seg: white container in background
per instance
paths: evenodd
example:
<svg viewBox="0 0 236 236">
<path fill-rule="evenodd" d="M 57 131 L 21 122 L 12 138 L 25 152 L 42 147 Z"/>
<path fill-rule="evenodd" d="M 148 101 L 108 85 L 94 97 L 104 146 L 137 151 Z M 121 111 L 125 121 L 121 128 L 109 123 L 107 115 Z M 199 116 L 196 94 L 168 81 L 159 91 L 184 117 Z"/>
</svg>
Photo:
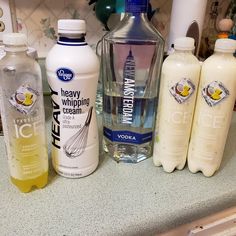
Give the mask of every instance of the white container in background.
<svg viewBox="0 0 236 236">
<path fill-rule="evenodd" d="M 162 70 L 160 94 L 158 108 L 156 127 L 156 137 L 154 145 L 153 161 L 156 166 L 163 166 L 163 169 L 167 172 L 171 172 L 176 168 L 180 170 L 185 166 L 192 121 L 200 72 L 200 64 L 197 58 L 192 53 L 194 46 L 194 39 L 192 38 L 184 37 L 175 39 L 175 52 L 166 58 L 163 64 Z"/>
<path fill-rule="evenodd" d="M 82 20 L 58 20 L 58 30 L 59 36 L 57 44 L 51 49 L 46 59 L 46 66 L 48 82 L 51 90 L 51 94 L 53 110 L 52 119 L 52 148 L 51 152 L 54 168 L 59 175 L 70 178 L 78 178 L 88 175 L 94 171 L 98 165 L 99 155 L 99 150 L 98 133 L 95 109 L 95 101 L 97 85 L 99 73 L 99 62 L 97 56 L 85 41 L 84 36 L 86 32 L 85 22 Z"/>
<path fill-rule="evenodd" d="M 235 99 L 236 99 L 236 59 L 233 55 L 236 49 L 236 41 L 229 39 L 217 39 L 215 46 L 215 53 L 203 63 L 201 74 L 200 83 L 192 131 L 188 154 L 188 166 L 190 171 L 194 173 L 201 170 L 205 176 L 211 176 L 219 169 L 221 162 L 229 128 L 231 121 Z"/>
<path fill-rule="evenodd" d="M 202 31 L 207 3 L 207 0 L 173 0 L 171 15 L 170 25 L 170 29 L 168 39 L 168 48 L 169 54 L 172 50 L 172 45 L 173 45 L 176 38 L 188 36 L 186 37 L 193 37 L 195 40 L 195 54 L 197 55 L 199 49 Z"/>
</svg>

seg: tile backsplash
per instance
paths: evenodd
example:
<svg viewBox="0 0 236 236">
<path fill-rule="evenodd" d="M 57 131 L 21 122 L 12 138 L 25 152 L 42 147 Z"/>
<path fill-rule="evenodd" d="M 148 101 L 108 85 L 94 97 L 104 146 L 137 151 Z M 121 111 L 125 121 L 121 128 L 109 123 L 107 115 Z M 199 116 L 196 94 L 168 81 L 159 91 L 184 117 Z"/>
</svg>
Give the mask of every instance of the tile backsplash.
<svg viewBox="0 0 236 236">
<path fill-rule="evenodd" d="M 93 9 L 94 5 L 89 5 L 89 0 L 16 0 L 12 0 L 14 2 L 17 21 L 18 31 L 26 33 L 28 40 L 28 44 L 38 50 L 39 57 L 45 57 L 55 42 L 57 35 L 57 23 L 58 19 L 67 18 L 74 18 L 85 19 L 87 26 L 87 33 L 86 40 L 94 49 L 98 41 L 104 35 L 105 31 L 103 26 L 97 19 Z M 152 21 L 156 28 L 161 32 L 165 39 L 167 38 L 169 29 L 170 17 L 172 4 L 172 0 L 150 0 L 152 7 L 157 10 L 152 19 Z M 230 1 L 231 0 L 219 0 L 218 13 L 219 11 L 218 19 L 223 19 Z M 205 27 L 206 29 L 210 10 L 211 3 L 215 0 L 208 0 L 208 3 L 205 22 L 206 22 Z"/>
<path fill-rule="evenodd" d="M 58 19 L 69 18 L 74 18 L 85 19 L 87 26 L 87 35 L 86 39 L 90 45 L 95 46 L 99 38 L 101 38 L 104 32 L 102 24 L 97 20 L 93 10 L 93 6 L 89 6 L 88 1 L 86 0 L 30 0 L 32 1 L 25 0 L 15 1 L 16 15 L 17 21 L 18 31 L 26 33 L 28 40 L 28 44 L 38 50 L 39 57 L 45 57 L 50 48 L 52 47 L 55 42 L 57 35 L 57 23 Z"/>
</svg>

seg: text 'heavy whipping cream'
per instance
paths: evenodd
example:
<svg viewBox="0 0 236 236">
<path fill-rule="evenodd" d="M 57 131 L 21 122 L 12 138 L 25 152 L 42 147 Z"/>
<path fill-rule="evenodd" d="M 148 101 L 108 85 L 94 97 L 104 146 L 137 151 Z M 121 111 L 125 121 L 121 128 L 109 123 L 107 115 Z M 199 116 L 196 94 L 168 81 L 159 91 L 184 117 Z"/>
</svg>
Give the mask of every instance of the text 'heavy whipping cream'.
<svg viewBox="0 0 236 236">
<path fill-rule="evenodd" d="M 186 37 L 175 39 L 175 52 L 166 58 L 163 64 L 162 71 L 160 93 L 160 97 L 156 125 L 156 136 L 154 146 L 153 161 L 156 166 L 163 166 L 163 169 L 168 172 L 172 172 L 176 168 L 182 170 L 186 162 L 187 153 L 192 121 L 197 90 L 199 81 L 200 69 L 200 64 L 196 57 L 192 53 L 194 46 L 194 38 Z"/>
<path fill-rule="evenodd" d="M 236 97 L 236 60 L 233 54 L 236 49 L 236 41 L 229 39 L 217 39 L 215 46 L 215 53 L 203 63 L 197 100 L 196 108 L 188 154 L 188 166 L 190 171 L 194 173 L 201 170 L 205 176 L 211 176 L 219 169 L 221 162 L 233 111 L 234 104 Z"/>
<path fill-rule="evenodd" d="M 91 173 L 96 169 L 98 162 L 99 149 L 96 117 L 95 108 L 95 101 L 97 84 L 99 72 L 99 62 L 95 54 L 85 41 L 84 37 L 86 30 L 84 20 L 58 20 L 58 30 L 59 36 L 57 44 L 52 48 L 47 57 L 46 62 L 47 75 L 50 88 L 53 111 L 52 118 L 52 128 L 51 133 L 53 165 L 57 173 L 63 176 L 71 178 L 77 178 L 85 176 Z"/>
</svg>

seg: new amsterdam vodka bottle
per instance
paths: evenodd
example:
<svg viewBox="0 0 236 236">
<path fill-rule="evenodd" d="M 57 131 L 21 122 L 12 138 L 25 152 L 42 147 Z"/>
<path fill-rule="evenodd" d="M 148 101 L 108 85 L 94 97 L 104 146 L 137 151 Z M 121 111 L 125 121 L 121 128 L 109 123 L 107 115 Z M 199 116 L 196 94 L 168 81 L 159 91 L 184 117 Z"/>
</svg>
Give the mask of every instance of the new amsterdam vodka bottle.
<svg viewBox="0 0 236 236">
<path fill-rule="evenodd" d="M 103 100 L 103 114 L 104 150 L 117 161 L 136 163 L 152 156 L 153 137 L 156 112 L 157 96 L 159 85 L 159 78 L 160 70 L 163 54 L 164 41 L 158 32 L 149 22 L 146 15 L 148 3 L 148 0 L 126 0 L 125 4 L 126 10 L 125 16 L 116 28 L 105 36 L 103 40 L 102 54 L 103 68 L 102 72 L 104 93 Z"/>
</svg>

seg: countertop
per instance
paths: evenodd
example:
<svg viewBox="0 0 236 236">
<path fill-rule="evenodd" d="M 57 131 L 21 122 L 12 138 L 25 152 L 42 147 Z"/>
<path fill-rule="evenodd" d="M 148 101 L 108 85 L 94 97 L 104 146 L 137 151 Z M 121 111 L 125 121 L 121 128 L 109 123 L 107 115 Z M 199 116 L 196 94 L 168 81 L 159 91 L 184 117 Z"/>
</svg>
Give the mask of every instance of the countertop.
<svg viewBox="0 0 236 236">
<path fill-rule="evenodd" d="M 117 163 L 105 155 L 101 155 L 99 167 L 94 173 L 87 177 L 79 179 L 68 179 L 57 176 L 50 166 L 49 183 L 44 189 L 38 190 L 25 194 L 21 193 L 10 183 L 3 137 L 0 137 L 0 150 L 2 154 L 0 160 L 0 236 L 11 235 L 27 236 L 32 235 L 51 235 L 55 236 L 86 235 L 153 235 L 200 218 L 232 206 L 236 205 L 236 115 L 235 112 L 229 133 L 222 164 L 220 169 L 213 177 L 207 178 L 200 173 L 193 174 L 188 171 L 187 167 L 182 171 L 176 171 L 170 174 L 164 172 L 162 168 L 154 166 L 151 158 L 138 164 L 129 164 Z M 45 107 L 47 118 L 47 126 L 49 131 L 50 123 L 50 107 Z"/>
</svg>

